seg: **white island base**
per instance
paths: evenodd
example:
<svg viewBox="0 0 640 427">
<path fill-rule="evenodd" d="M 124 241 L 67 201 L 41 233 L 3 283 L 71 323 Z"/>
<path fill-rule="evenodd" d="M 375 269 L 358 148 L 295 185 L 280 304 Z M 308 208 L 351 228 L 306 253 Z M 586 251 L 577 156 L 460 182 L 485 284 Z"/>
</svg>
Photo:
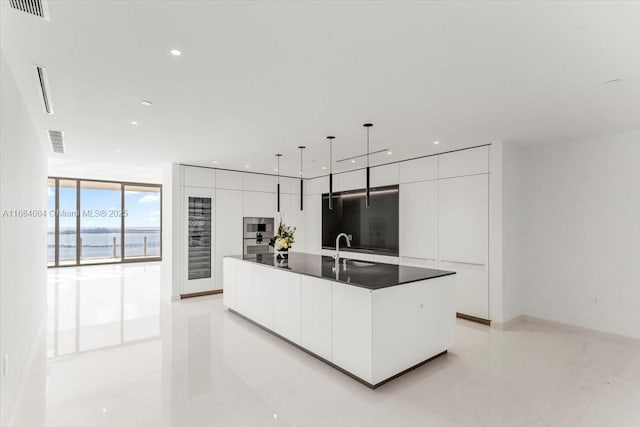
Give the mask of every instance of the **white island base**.
<svg viewBox="0 0 640 427">
<path fill-rule="evenodd" d="M 225 257 L 223 263 L 224 292 L 223 297 L 224 305 L 234 312 L 322 360 L 371 388 L 375 388 L 445 353 L 455 342 L 456 303 L 454 274 L 375 289 L 371 289 L 324 278 L 320 278 L 235 257 Z"/>
</svg>

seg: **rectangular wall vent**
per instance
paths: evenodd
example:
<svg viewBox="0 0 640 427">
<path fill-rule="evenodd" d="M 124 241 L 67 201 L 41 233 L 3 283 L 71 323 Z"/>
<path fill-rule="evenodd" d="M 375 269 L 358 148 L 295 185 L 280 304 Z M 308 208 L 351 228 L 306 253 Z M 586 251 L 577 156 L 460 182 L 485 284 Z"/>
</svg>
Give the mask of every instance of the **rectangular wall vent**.
<svg viewBox="0 0 640 427">
<path fill-rule="evenodd" d="M 36 74 L 37 84 L 41 97 L 43 108 L 46 114 L 53 114 L 53 109 L 51 97 L 47 75 L 46 68 L 42 66 L 36 65 Z"/>
<path fill-rule="evenodd" d="M 38 17 L 48 20 L 48 13 L 46 5 L 43 0 L 10 0 L 10 6 L 15 9 Z"/>
<path fill-rule="evenodd" d="M 63 132 L 54 130 L 49 130 L 48 132 L 52 150 L 55 153 L 64 153 Z"/>
</svg>

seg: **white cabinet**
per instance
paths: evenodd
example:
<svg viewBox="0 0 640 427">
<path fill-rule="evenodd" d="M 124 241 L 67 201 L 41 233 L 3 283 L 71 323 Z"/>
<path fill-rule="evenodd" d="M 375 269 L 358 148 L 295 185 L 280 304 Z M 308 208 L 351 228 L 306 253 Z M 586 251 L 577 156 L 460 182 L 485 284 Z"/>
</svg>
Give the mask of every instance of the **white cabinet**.
<svg viewBox="0 0 640 427">
<path fill-rule="evenodd" d="M 216 176 L 216 170 L 211 168 L 201 167 L 188 166 L 184 166 L 184 178 L 183 185 L 186 186 L 196 187 L 215 188 Z"/>
<path fill-rule="evenodd" d="M 372 383 L 372 366 L 373 362 L 372 347 L 372 330 L 373 326 L 372 319 L 373 314 L 372 291 L 364 288 L 336 283 L 332 283 L 333 296 L 332 329 L 333 343 L 332 362 L 344 369 Z"/>
<path fill-rule="evenodd" d="M 217 188 L 237 190 L 243 190 L 243 177 L 245 174 L 241 172 L 222 170 L 216 170 L 216 186 Z"/>
<path fill-rule="evenodd" d="M 364 169 L 359 170 L 336 174 L 334 174 L 333 191 L 335 192 L 352 190 L 357 189 L 364 189 L 366 186 L 366 174 Z M 328 183 L 326 192 L 328 192 Z"/>
<path fill-rule="evenodd" d="M 405 183 L 429 180 L 434 180 L 438 178 L 438 156 L 432 156 L 401 162 L 399 168 L 399 183 Z"/>
<path fill-rule="evenodd" d="M 223 261 L 222 275 L 224 279 L 223 305 L 235 310 L 237 306 L 237 269 L 239 261 L 233 258 L 225 257 Z"/>
<path fill-rule="evenodd" d="M 301 276 L 301 345 L 324 359 L 331 360 L 332 352 L 332 289 L 331 282 L 306 276 Z"/>
<path fill-rule="evenodd" d="M 445 153 L 438 156 L 439 166 L 438 164 L 439 178 L 446 178 L 460 176 L 489 173 L 489 146 L 484 146 L 476 148 L 457 151 L 449 153 Z"/>
<path fill-rule="evenodd" d="M 438 180 L 400 184 L 399 203 L 399 244 L 401 257 L 435 261 L 438 256 Z"/>
<path fill-rule="evenodd" d="M 274 269 L 270 267 L 262 266 L 256 264 L 251 266 L 251 282 L 250 286 L 251 292 L 251 305 L 252 319 L 258 323 L 270 329 L 273 329 L 274 319 Z"/>
<path fill-rule="evenodd" d="M 461 262 L 486 265 L 488 256 L 488 175 L 484 174 L 439 180 L 439 244 L 440 260 Z"/>
<path fill-rule="evenodd" d="M 481 318 L 488 319 L 488 181 L 488 174 L 476 175 L 439 180 L 439 219 L 440 223 L 439 240 L 440 269 L 457 271 L 457 310 L 461 313 Z"/>
<path fill-rule="evenodd" d="M 244 205 L 244 212 L 243 216 L 248 217 L 272 217 L 275 210 L 275 194 L 273 193 L 250 191 L 243 191 Z"/>
<path fill-rule="evenodd" d="M 243 181 L 243 189 L 246 191 L 269 192 L 274 192 L 274 182 L 275 178 L 274 176 L 254 173 L 245 173 Z"/>
<path fill-rule="evenodd" d="M 329 180 L 328 176 L 321 177 L 312 179 L 306 181 L 306 185 L 305 194 L 308 195 L 320 194 L 324 193 L 328 193 L 329 189 Z M 335 174 L 334 177 L 335 180 Z"/>
<path fill-rule="evenodd" d="M 457 280 L 456 305 L 457 312 L 477 317 L 483 319 L 489 319 L 489 298 L 488 267 L 485 265 L 479 265 L 442 261 L 438 268 L 449 271 L 455 271 Z"/>
<path fill-rule="evenodd" d="M 455 274 L 449 276 L 380 289 L 373 292 L 373 380 L 374 384 L 441 352 L 455 344 L 456 322 L 454 309 L 455 299 Z"/>
<path fill-rule="evenodd" d="M 234 190 L 216 189 L 216 203 L 217 209 L 215 213 L 216 233 L 216 265 L 219 272 L 222 265 L 222 257 L 228 255 L 238 255 L 242 254 L 242 236 L 243 198 L 242 191 Z M 216 283 L 216 289 L 222 289 L 223 282 L 222 277 L 218 273 Z"/>
<path fill-rule="evenodd" d="M 380 166 L 372 167 L 370 171 L 371 175 L 371 187 L 378 187 L 382 186 L 395 185 L 399 183 L 399 163 L 389 164 Z M 366 186 L 366 180 L 365 183 Z"/>
<path fill-rule="evenodd" d="M 252 317 L 251 285 L 252 279 L 252 274 L 251 265 L 246 262 L 239 262 L 237 265 L 236 298 L 236 311 L 248 317 Z"/>
<path fill-rule="evenodd" d="M 297 274 L 275 270 L 274 275 L 273 289 L 274 297 L 274 331 L 293 342 L 300 345 L 300 332 L 301 324 L 300 311 L 301 277 Z"/>
</svg>

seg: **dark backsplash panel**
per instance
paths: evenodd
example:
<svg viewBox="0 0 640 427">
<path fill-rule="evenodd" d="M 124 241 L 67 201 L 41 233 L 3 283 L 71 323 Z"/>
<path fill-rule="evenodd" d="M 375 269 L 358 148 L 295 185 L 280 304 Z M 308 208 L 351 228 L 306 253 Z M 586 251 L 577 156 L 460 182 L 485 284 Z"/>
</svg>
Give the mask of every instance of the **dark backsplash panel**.
<svg viewBox="0 0 640 427">
<path fill-rule="evenodd" d="M 391 186 L 374 188 L 371 192 L 371 204 L 370 208 L 365 208 L 365 194 L 364 189 L 337 193 L 333 193 L 333 210 L 328 209 L 328 192 L 322 195 L 322 248 L 335 249 L 335 238 L 339 233 L 344 232 L 353 236 L 351 249 L 366 251 L 388 255 L 397 255 L 399 246 L 399 186 Z M 341 248 L 346 250 L 346 243 L 341 242 Z"/>
</svg>

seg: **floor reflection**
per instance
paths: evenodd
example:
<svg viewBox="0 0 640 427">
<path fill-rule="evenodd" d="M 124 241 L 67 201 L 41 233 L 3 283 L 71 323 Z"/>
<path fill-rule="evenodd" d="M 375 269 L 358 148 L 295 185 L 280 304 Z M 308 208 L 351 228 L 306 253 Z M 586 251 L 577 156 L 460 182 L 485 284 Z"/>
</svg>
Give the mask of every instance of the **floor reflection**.
<svg viewBox="0 0 640 427">
<path fill-rule="evenodd" d="M 118 265 L 49 269 L 48 292 L 47 337 L 47 357 L 52 358 L 97 349 L 116 346 L 156 337 L 160 335 L 160 271 L 159 262 L 149 264 L 124 266 Z"/>
</svg>

